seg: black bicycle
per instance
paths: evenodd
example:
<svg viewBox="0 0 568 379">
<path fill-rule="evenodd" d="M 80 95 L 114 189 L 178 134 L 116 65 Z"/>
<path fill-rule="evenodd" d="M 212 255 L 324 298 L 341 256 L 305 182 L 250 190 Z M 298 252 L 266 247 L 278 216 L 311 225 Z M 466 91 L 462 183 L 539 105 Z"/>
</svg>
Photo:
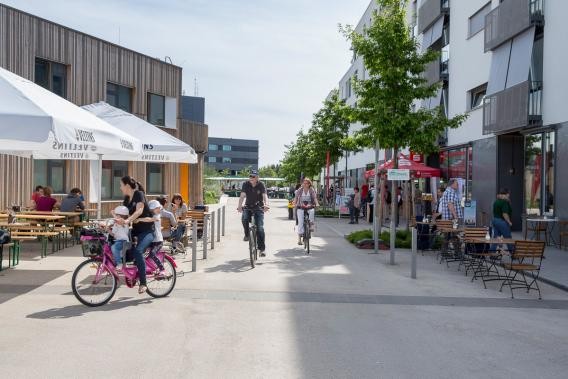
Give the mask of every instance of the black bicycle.
<svg viewBox="0 0 568 379">
<path fill-rule="evenodd" d="M 304 226 L 303 240 L 304 248 L 307 254 L 310 254 L 310 245 L 311 231 L 310 226 L 311 228 L 309 217 L 309 211 L 315 207 L 311 205 L 307 205 L 309 204 L 308 202 L 304 202 L 304 204 L 298 208 L 304 210 L 303 215 L 303 228 Z"/>
<path fill-rule="evenodd" d="M 249 250 L 251 268 L 255 268 L 255 262 L 257 261 L 258 257 L 257 234 L 257 227 L 254 215 L 251 211 L 249 222 L 249 236 L 248 234 Z M 256 203 L 254 207 L 243 206 L 243 211 L 249 209 L 247 210 L 252 210 L 259 206 L 260 203 Z"/>
</svg>

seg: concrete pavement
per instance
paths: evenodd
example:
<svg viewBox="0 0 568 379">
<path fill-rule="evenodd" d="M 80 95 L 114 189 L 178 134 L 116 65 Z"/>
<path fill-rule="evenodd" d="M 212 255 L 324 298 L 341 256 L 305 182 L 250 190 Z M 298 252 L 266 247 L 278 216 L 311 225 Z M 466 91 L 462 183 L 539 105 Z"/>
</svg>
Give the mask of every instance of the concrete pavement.
<svg viewBox="0 0 568 379">
<path fill-rule="evenodd" d="M 126 378 L 166 377 L 179 378 L 460 378 L 564 378 L 568 367 L 568 294 L 543 284 L 543 301 L 537 300 L 535 294 L 518 294 L 520 299 L 511 300 L 507 292 L 499 293 L 494 285 L 486 289 L 457 271 L 438 264 L 433 256 L 419 256 L 418 280 L 410 279 L 409 253 L 401 251 L 397 255 L 397 265 L 389 266 L 387 254 L 371 255 L 368 251 L 355 249 L 343 239 L 342 235 L 356 227 L 334 219 L 319 219 L 313 243 L 313 254 L 307 257 L 300 246 L 295 245 L 294 226 L 287 218 L 286 202 L 273 200 L 266 222 L 268 255 L 251 271 L 238 217 L 233 198 L 228 205 L 227 235 L 209 254 L 209 260 L 199 262 L 198 271 L 179 278 L 177 287 L 169 298 L 157 300 L 122 287 L 108 306 L 93 309 L 81 306 L 70 292 L 71 272 L 82 259 L 78 248 L 68 249 L 44 259 L 35 258 L 28 252 L 18 269 L 0 272 L 0 371 L 4 377 L 90 378 L 104 376 Z M 189 254 L 186 261 L 178 259 L 183 270 L 190 271 L 191 263 Z"/>
</svg>

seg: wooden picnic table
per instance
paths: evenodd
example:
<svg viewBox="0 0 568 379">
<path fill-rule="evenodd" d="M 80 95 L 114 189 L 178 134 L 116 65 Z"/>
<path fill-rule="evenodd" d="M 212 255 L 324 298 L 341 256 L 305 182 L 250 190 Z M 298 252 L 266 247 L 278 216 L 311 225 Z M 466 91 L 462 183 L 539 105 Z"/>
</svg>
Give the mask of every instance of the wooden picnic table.
<svg viewBox="0 0 568 379">
<path fill-rule="evenodd" d="M 48 214 L 27 214 L 19 213 L 14 216 L 18 219 L 34 220 L 38 221 L 42 221 L 47 224 L 47 222 L 52 221 L 56 221 L 61 220 L 66 218 L 66 217 L 62 215 Z"/>
<path fill-rule="evenodd" d="M 492 238 L 488 239 L 482 238 L 469 238 L 471 239 L 467 239 L 463 240 L 467 243 L 482 244 L 513 244 L 517 241 L 521 241 L 517 239 L 503 238 Z"/>
</svg>

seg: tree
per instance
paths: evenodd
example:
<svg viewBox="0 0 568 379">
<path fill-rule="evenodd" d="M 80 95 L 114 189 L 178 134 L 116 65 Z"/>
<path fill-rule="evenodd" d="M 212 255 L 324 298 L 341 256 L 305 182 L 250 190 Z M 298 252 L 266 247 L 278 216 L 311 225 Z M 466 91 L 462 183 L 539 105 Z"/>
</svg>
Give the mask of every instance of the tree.
<svg viewBox="0 0 568 379">
<path fill-rule="evenodd" d="M 393 150 L 394 168 L 398 167 L 398 148 L 407 147 L 413 151 L 426 154 L 438 151 L 436 140 L 448 128 L 457 128 L 465 119 L 466 115 L 459 115 L 448 119 L 440 108 L 415 110 L 413 106 L 416 101 L 433 97 L 439 88 L 439 84 L 429 84 L 423 76 L 426 66 L 439 58 L 439 53 L 431 50 L 421 53 L 417 42 L 413 37 L 406 23 L 406 11 L 407 0 L 377 0 L 380 9 L 374 12 L 370 26 L 359 33 L 349 26 L 342 29 L 344 34 L 351 43 L 355 54 L 361 56 L 370 78 L 363 80 L 354 79 L 354 88 L 358 98 L 357 106 L 353 113 L 354 118 L 363 124 L 363 128 L 356 132 L 355 139 L 360 146 L 369 147 L 373 146 L 379 141 L 382 148 Z M 395 200 L 390 211 L 392 221 L 395 210 Z M 391 240 L 393 243 L 394 225 L 391 221 Z M 394 263 L 394 251 L 391 246 L 391 263 Z"/>
</svg>

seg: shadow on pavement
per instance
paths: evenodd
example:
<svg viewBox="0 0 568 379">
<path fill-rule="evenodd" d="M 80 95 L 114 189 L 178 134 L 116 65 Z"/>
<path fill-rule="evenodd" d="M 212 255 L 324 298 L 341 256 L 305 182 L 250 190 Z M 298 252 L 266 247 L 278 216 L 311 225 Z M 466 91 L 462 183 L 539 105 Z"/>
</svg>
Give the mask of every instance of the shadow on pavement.
<svg viewBox="0 0 568 379">
<path fill-rule="evenodd" d="M 250 262 L 248 258 L 247 259 L 235 260 L 229 261 L 214 267 L 206 268 L 205 271 L 206 273 L 221 272 L 232 273 L 236 273 L 245 272 L 251 270 Z"/>
<path fill-rule="evenodd" d="M 2 271 L 2 275 L 0 275 L 0 304 L 18 296 L 25 294 L 34 290 L 53 280 L 54 280 L 70 272 L 65 270 L 30 270 L 18 269 L 16 270 L 7 270 L 6 272 Z"/>
<path fill-rule="evenodd" d="M 41 319 L 63 319 L 75 317 L 79 317 L 92 312 L 102 312 L 113 311 L 124 308 L 152 303 L 152 298 L 137 299 L 125 298 L 121 298 L 116 301 L 111 302 L 105 305 L 98 307 L 90 307 L 80 304 L 73 305 L 60 308 L 52 308 L 47 310 L 34 313 L 26 316 L 26 318 Z M 124 300 L 129 299 L 131 300 Z"/>
</svg>

